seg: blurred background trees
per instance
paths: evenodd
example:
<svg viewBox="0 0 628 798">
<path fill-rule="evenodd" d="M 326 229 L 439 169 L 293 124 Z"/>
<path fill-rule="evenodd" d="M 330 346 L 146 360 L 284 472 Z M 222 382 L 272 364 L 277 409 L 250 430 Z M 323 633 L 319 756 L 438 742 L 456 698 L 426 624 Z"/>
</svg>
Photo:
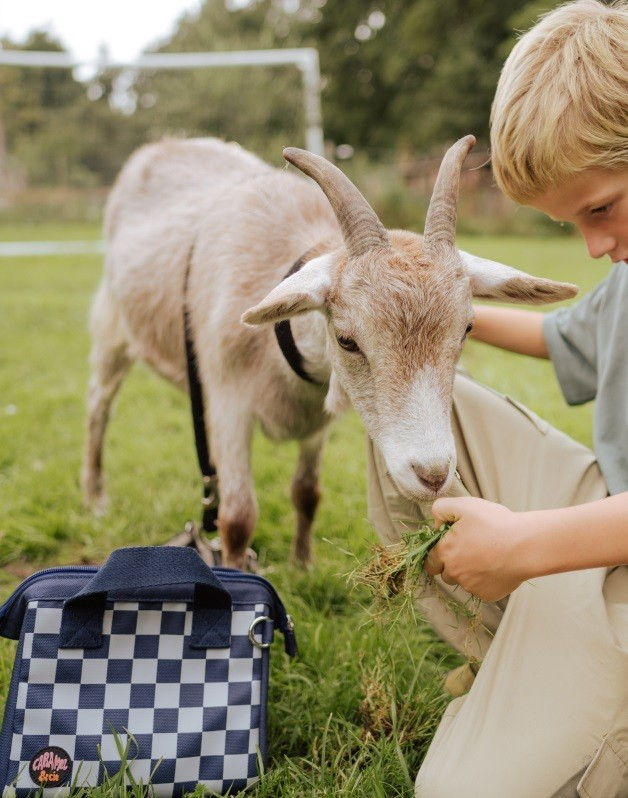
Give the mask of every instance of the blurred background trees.
<svg viewBox="0 0 628 798">
<path fill-rule="evenodd" d="M 382 170 L 394 165 L 396 177 L 408 185 L 417 170 L 410 165 L 439 156 L 450 141 L 472 131 L 478 139 L 478 150 L 487 152 L 490 105 L 501 66 L 514 42 L 513 29 L 526 30 L 542 12 L 558 3 L 533 0 L 371 0 L 205 0 L 198 13 L 182 16 L 169 37 L 154 48 L 160 52 L 184 52 L 312 46 L 318 49 L 321 63 L 323 124 L 330 155 L 357 153 L 348 170 L 379 175 L 378 185 L 386 193 L 391 184 Z M 13 188 L 48 186 L 95 190 L 110 185 L 124 160 L 141 143 L 168 135 L 213 135 L 236 140 L 279 165 L 283 145 L 305 145 L 301 77 L 296 67 L 252 68 L 144 72 L 102 70 L 87 80 L 79 80 L 68 70 L 0 66 L 0 158 L 0 173 Z M 63 51 L 63 44 L 45 31 L 33 32 L 25 42 L 0 41 L 4 48 Z M 403 211 L 395 221 L 405 222 Z"/>
</svg>

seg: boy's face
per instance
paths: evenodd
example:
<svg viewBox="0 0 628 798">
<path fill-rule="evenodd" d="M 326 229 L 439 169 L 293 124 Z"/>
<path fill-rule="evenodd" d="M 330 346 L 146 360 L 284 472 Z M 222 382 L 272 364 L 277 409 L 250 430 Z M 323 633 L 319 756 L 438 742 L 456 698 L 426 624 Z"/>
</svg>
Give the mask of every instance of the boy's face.
<svg viewBox="0 0 628 798">
<path fill-rule="evenodd" d="M 591 258 L 597 258 L 608 255 L 613 262 L 628 260 L 628 169 L 618 171 L 598 170 L 587 170 L 558 187 L 550 190 L 531 201 L 530 205 L 548 215 L 555 220 L 569 222 L 577 226 L 584 238 Z"/>
</svg>

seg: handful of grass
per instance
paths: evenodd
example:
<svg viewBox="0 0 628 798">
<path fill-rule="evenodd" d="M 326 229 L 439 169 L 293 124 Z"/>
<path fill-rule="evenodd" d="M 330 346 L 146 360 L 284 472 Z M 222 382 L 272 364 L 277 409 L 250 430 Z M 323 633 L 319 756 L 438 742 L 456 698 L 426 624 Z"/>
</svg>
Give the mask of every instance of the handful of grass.
<svg viewBox="0 0 628 798">
<path fill-rule="evenodd" d="M 419 586 L 425 582 L 425 562 L 430 551 L 450 529 L 451 524 L 445 523 L 436 530 L 432 524 L 425 522 L 419 528 L 404 535 L 400 543 L 386 546 L 382 545 L 375 546 L 373 555 L 365 564 L 352 575 L 357 584 L 368 587 L 376 599 L 386 604 L 398 597 L 411 599 Z"/>
<path fill-rule="evenodd" d="M 442 603 L 451 616 L 452 627 L 459 625 L 466 630 L 464 648 L 469 660 L 477 663 L 477 632 L 482 622 L 480 610 L 481 600 L 463 590 L 455 595 L 458 586 L 454 586 L 452 591 L 446 591 L 441 588 L 434 590 L 431 577 L 425 573 L 425 563 L 431 549 L 447 534 L 453 524 L 445 523 L 436 529 L 428 522 L 424 522 L 419 528 L 404 535 L 400 543 L 386 546 L 380 545 L 374 547 L 372 556 L 364 565 L 352 573 L 354 584 L 369 588 L 374 598 L 372 615 L 380 621 L 385 618 L 386 630 L 394 630 L 398 618 L 408 613 L 415 617 L 421 617 L 421 599 L 424 595 L 429 599 L 434 597 Z"/>
</svg>

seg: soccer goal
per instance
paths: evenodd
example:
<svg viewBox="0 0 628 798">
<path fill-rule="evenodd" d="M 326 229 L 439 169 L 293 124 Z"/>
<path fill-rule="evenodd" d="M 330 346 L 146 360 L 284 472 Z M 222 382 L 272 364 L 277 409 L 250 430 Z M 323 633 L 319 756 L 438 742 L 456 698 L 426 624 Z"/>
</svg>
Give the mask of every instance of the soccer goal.
<svg viewBox="0 0 628 798">
<path fill-rule="evenodd" d="M 0 49 L 0 67 L 32 68 L 42 75 L 44 70 L 50 70 L 50 79 L 44 82 L 54 87 L 54 73 L 60 70 L 72 71 L 82 76 L 83 90 L 90 100 L 98 100 L 102 86 L 83 77 L 87 74 L 109 76 L 117 94 L 112 99 L 119 104 L 118 112 L 132 117 L 135 107 L 125 109 L 125 76 L 130 90 L 142 74 L 154 75 L 160 72 L 229 68 L 241 68 L 296 67 L 301 75 L 303 135 L 307 149 L 317 154 L 324 155 L 324 143 L 320 99 L 321 81 L 318 51 L 314 48 L 293 48 L 287 49 L 184 53 L 163 53 L 145 54 L 132 61 L 112 61 L 104 54 L 98 59 L 90 62 L 74 59 L 70 53 Z M 0 256 L 59 254 L 75 254 L 102 251 L 102 241 L 0 241 Z M 48 151 L 60 178 L 59 185 L 68 184 L 65 200 L 70 197 L 77 181 L 63 179 L 67 174 L 67 166 L 55 150 L 55 136 L 72 133 L 78 140 L 81 134 L 80 116 L 68 114 L 56 127 L 52 126 L 48 146 L 39 143 L 39 150 Z M 4 144 L 0 118 L 0 201 L 6 210 L 11 192 L 20 181 L 20 162 Z M 104 188 L 91 185 L 86 171 L 86 177 L 79 176 L 85 196 L 97 196 L 100 202 Z M 107 159 L 106 148 L 101 146 L 101 152 L 90 153 L 91 160 Z M 23 114 L 28 115 L 28 85 L 24 85 Z M 149 107 L 152 96 L 148 93 L 141 97 L 144 111 Z M 258 116 L 263 113 L 264 96 L 259 98 Z M 22 142 L 22 148 L 28 158 L 28 147 Z M 118 166 L 114 162 L 109 170 L 112 174 Z M 32 108 L 33 118 L 37 116 L 38 108 Z M 40 169 L 50 168 L 50 163 L 46 162 Z M 74 202 L 81 202 L 79 192 Z M 38 218 L 38 212 L 33 212 L 33 218 Z M 108 121 L 103 117 L 103 126 Z M 59 90 L 67 91 L 67 86 Z M 63 193 L 59 186 L 59 196 Z"/>
</svg>

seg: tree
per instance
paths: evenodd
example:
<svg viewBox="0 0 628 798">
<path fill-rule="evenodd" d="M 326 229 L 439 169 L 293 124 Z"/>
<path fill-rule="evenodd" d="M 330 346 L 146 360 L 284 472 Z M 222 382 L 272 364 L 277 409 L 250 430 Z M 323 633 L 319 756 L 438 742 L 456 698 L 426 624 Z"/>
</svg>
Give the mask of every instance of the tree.
<svg viewBox="0 0 628 798">
<path fill-rule="evenodd" d="M 510 36 L 509 18 L 526 4 L 526 0 L 503 0 L 499 3 L 487 3 L 483 0 L 377 0 L 368 4 L 357 0 L 328 0 L 321 10 L 322 19 L 309 26 L 309 41 L 319 47 L 323 71 L 327 79 L 323 105 L 326 131 L 335 141 L 346 141 L 358 147 L 373 148 L 375 156 L 378 148 L 430 148 L 472 131 L 486 142 L 490 105 L 503 59 L 499 45 Z"/>
<path fill-rule="evenodd" d="M 139 128 L 138 121 L 112 112 L 108 102 L 109 96 L 105 91 L 99 100 L 89 100 L 86 86 L 75 79 L 70 69 L 5 66 L 0 68 L 0 118 L 4 123 L 7 153 L 25 170 L 28 184 L 91 186 L 112 182 L 125 159 L 146 138 L 146 130 Z M 3 48 L 52 52 L 65 52 L 61 43 L 45 31 L 34 31 L 22 45 L 4 39 Z M 110 76 L 104 75 L 100 80 L 110 88 Z"/>
<path fill-rule="evenodd" d="M 157 71 L 152 74 L 140 73 L 134 85 L 138 100 L 137 115 L 155 138 L 165 133 L 192 135 L 213 135 L 235 140 L 278 163 L 281 159 L 281 148 L 288 143 L 304 147 L 304 111 L 301 75 L 296 67 L 243 67 L 171 71 Z M 180 19 L 173 34 L 157 48 L 159 52 L 186 52 L 258 49 L 300 46 L 300 36 L 283 4 L 273 0 L 254 0 L 246 5 L 232 5 L 220 0 L 206 0 L 197 16 L 187 15 Z"/>
<path fill-rule="evenodd" d="M 33 153 L 39 150 L 56 115 L 71 106 L 81 94 L 81 89 L 68 70 L 5 66 L 0 68 L 0 117 L 4 124 L 7 150 L 20 161 L 29 162 L 37 172 L 64 172 L 65 158 L 60 154 L 46 164 L 39 159 L 37 165 L 32 163 Z M 2 40 L 3 48 L 10 49 L 59 52 L 65 51 L 60 42 L 45 31 L 34 31 L 23 45 L 16 45 L 8 39 Z"/>
<path fill-rule="evenodd" d="M 336 143 L 349 143 L 372 159 L 385 158 L 399 151 L 441 150 L 450 141 L 471 131 L 486 144 L 490 107 L 501 67 L 515 40 L 513 29 L 526 29 L 548 5 L 540 0 L 502 0 L 498 3 L 473 0 L 204 0 L 197 14 L 183 14 L 170 34 L 156 48 L 159 53 L 314 46 L 319 50 L 323 77 L 322 105 L 326 137 Z M 142 142 L 165 135 L 213 135 L 236 140 L 279 165 L 281 149 L 287 145 L 304 146 L 304 108 L 301 75 L 296 67 L 259 68 L 254 67 L 121 73 L 106 69 L 88 86 L 75 80 L 70 70 L 0 67 L 0 118 L 4 124 L 8 153 L 27 167 L 29 182 L 92 185 L 111 182 L 129 153 Z M 61 42 L 39 30 L 20 46 L 5 39 L 5 47 L 63 52 Z"/>
</svg>

